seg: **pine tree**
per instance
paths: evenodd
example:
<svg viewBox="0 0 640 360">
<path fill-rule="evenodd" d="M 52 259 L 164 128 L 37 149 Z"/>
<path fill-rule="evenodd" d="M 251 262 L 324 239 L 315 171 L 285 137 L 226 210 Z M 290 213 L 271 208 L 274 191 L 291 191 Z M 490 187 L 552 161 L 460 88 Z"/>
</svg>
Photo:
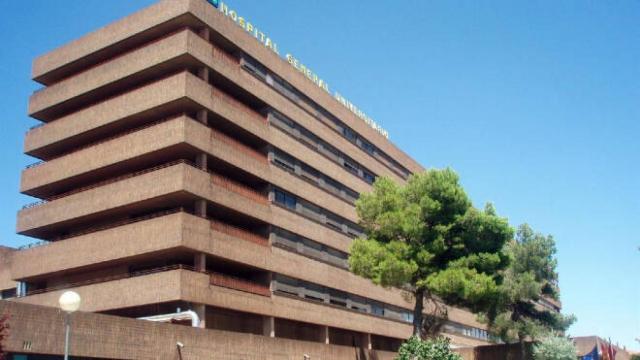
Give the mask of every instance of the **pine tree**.
<svg viewBox="0 0 640 360">
<path fill-rule="evenodd" d="M 365 237 L 355 240 L 352 245 L 349 261 L 351 270 L 357 274 L 370 279 L 375 283 L 387 287 L 397 287 L 411 294 L 415 302 L 413 314 L 414 335 L 422 337 L 436 332 L 438 322 L 432 320 L 446 316 L 446 311 L 440 302 L 435 300 L 436 296 L 447 304 L 462 305 L 476 311 L 484 309 L 495 302 L 498 291 L 498 271 L 506 267 L 509 258 L 503 251 L 504 244 L 513 237 L 513 233 L 506 219 L 497 216 L 493 207 L 489 205 L 483 211 L 474 208 L 459 182 L 458 175 L 450 169 L 440 170 L 430 170 L 411 176 L 406 185 L 402 186 L 386 178 L 378 178 L 373 186 L 373 192 L 361 195 L 356 204 L 357 211 L 365 231 Z M 430 317 L 423 318 L 426 300 L 434 311 Z"/>
<path fill-rule="evenodd" d="M 524 354 L 524 343 L 527 339 L 532 340 L 546 336 L 550 333 L 561 334 L 576 320 L 573 316 L 566 316 L 540 305 L 539 301 L 545 298 L 559 300 L 559 291 L 557 285 L 558 275 L 556 269 L 557 263 L 555 242 L 552 236 L 545 236 L 539 233 L 535 233 L 526 223 L 519 227 L 515 240 L 507 244 L 506 251 L 511 259 L 509 267 L 504 271 L 503 281 L 499 287 L 499 295 L 498 300 L 485 315 L 491 332 L 506 342 L 519 342 Z"/>
</svg>

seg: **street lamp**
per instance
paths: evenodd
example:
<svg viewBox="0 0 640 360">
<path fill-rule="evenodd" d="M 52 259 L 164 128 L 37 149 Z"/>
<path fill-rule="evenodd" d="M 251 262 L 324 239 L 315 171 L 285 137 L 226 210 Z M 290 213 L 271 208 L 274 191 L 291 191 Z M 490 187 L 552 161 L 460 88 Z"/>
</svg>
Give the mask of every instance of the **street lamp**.
<svg viewBox="0 0 640 360">
<path fill-rule="evenodd" d="M 80 295 L 73 291 L 66 291 L 60 296 L 59 301 L 60 308 L 65 312 L 65 325 L 66 329 L 65 336 L 64 360 L 68 360 L 69 346 L 70 320 L 70 314 L 78 310 L 80 306 L 81 300 Z"/>
</svg>

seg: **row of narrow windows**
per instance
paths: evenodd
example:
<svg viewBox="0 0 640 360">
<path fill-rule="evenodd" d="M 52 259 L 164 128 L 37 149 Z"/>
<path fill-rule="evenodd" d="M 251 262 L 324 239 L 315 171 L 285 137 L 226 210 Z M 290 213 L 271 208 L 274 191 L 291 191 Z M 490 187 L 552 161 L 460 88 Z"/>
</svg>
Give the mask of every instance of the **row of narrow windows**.
<svg viewBox="0 0 640 360">
<path fill-rule="evenodd" d="M 272 162 L 277 165 L 294 174 L 335 195 L 352 204 L 358 199 L 359 195 L 357 192 L 347 187 L 291 156 L 279 150 L 273 150 L 273 155 Z"/>
<path fill-rule="evenodd" d="M 272 287 L 274 291 L 300 297 L 310 300 L 347 308 L 361 312 L 410 323 L 413 321 L 413 315 L 410 311 L 391 305 L 365 298 L 342 291 L 289 277 L 279 274 L 275 274 Z"/>
<path fill-rule="evenodd" d="M 286 133 L 304 143 L 318 152 L 341 166 L 354 175 L 360 178 L 369 184 L 371 184 L 375 181 L 376 175 L 372 172 L 361 165 L 336 148 L 323 141 L 315 135 L 290 119 L 279 113 L 271 111 L 268 118 L 270 123 Z"/>
<path fill-rule="evenodd" d="M 413 313 L 405 309 L 331 288 L 275 273 L 272 288 L 275 293 L 281 293 L 302 298 L 313 301 L 345 308 L 373 315 L 408 323 L 413 323 Z M 462 335 L 488 341 L 493 339 L 486 330 L 466 325 L 451 321 L 446 321 L 443 326 L 443 330 L 449 333 Z"/>
<path fill-rule="evenodd" d="M 277 274 L 274 276 L 273 291 L 297 296 L 303 298 L 370 314 L 410 323 L 413 315 L 408 310 L 327 287 Z M 272 237 L 274 246 L 279 246 L 291 251 L 296 252 L 341 268 L 348 268 L 348 255 L 345 253 L 279 228 L 275 227 L 272 230 Z M 468 327 L 463 325 L 455 326 L 451 325 L 446 331 L 486 340 L 488 336 L 484 330 Z M 7 289 L 0 293 L 0 298 L 7 298 L 27 296 L 27 284 L 21 281 L 16 289 Z M 166 265 L 173 262 L 166 262 L 160 263 L 136 264 L 129 267 L 128 272 L 137 272 L 143 270 L 150 271 L 161 265 Z M 234 276 L 235 272 L 229 272 L 230 276 Z M 36 285 L 33 289 L 39 289 Z"/>
<path fill-rule="evenodd" d="M 247 55 L 243 55 L 241 59 L 241 66 L 246 70 L 261 80 L 268 84 L 281 94 L 304 109 L 309 112 L 315 117 L 338 132 L 346 139 L 355 144 L 364 151 L 378 160 L 405 179 L 410 175 L 410 172 L 395 160 L 359 135 L 345 124 L 287 82 L 267 69 L 261 64 Z"/>
<path fill-rule="evenodd" d="M 273 245 L 329 264 L 347 270 L 349 269 L 348 260 L 348 254 L 344 252 L 337 250 L 318 242 L 309 239 L 280 228 L 274 228 L 271 233 Z"/>
<path fill-rule="evenodd" d="M 486 330 L 469 326 L 454 322 L 448 321 L 443 325 L 442 330 L 451 334 L 457 334 L 475 338 L 480 339 L 486 341 L 495 341 L 494 337 L 489 334 Z"/>
<path fill-rule="evenodd" d="M 359 237 L 363 235 L 363 229 L 356 224 L 330 212 L 279 188 L 274 188 L 274 203 L 278 204 L 295 212 L 322 224 L 326 225 L 335 230 L 354 238 Z"/>
</svg>

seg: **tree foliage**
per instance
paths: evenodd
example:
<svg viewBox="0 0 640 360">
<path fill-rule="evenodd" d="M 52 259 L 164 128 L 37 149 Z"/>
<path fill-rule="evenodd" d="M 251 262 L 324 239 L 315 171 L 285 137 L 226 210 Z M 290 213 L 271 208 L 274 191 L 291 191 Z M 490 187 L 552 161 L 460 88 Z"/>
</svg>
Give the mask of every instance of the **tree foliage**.
<svg viewBox="0 0 640 360">
<path fill-rule="evenodd" d="M 566 316 L 537 304 L 542 298 L 559 299 L 558 289 L 556 285 L 558 276 L 556 270 L 557 263 L 555 242 L 552 236 L 545 236 L 539 233 L 535 233 L 527 224 L 519 226 L 515 240 L 507 244 L 506 250 L 511 259 L 509 267 L 504 272 L 503 281 L 499 287 L 499 295 L 495 304 L 486 315 L 492 332 L 506 342 L 520 341 L 521 343 L 527 338 L 534 340 L 550 332 L 560 333 L 566 330 L 574 320 L 574 316 Z"/>
<path fill-rule="evenodd" d="M 462 360 L 462 356 L 451 351 L 449 344 L 449 339 L 442 337 L 426 340 L 422 340 L 415 336 L 413 336 L 400 346 L 396 360 Z"/>
<path fill-rule="evenodd" d="M 545 337 L 540 341 L 534 345 L 533 350 L 534 360 L 575 360 L 577 357 L 577 351 L 573 342 L 569 339 L 565 337 L 552 335 Z"/>
<path fill-rule="evenodd" d="M 374 184 L 372 193 L 362 193 L 355 206 L 365 231 L 365 237 L 353 241 L 349 262 L 351 270 L 355 273 L 368 278 L 377 284 L 387 287 L 398 287 L 411 293 L 415 299 L 414 316 L 414 335 L 426 336 L 423 315 L 424 299 L 430 300 L 435 306 L 434 295 L 448 304 L 466 306 L 475 311 L 485 309 L 496 301 L 498 295 L 499 271 L 506 267 L 509 259 L 502 249 L 505 243 L 512 238 L 513 233 L 505 218 L 498 217 L 492 205 L 487 205 L 484 210 L 475 209 L 459 182 L 457 174 L 449 169 L 439 170 L 429 170 L 411 176 L 406 185 L 402 186 L 387 178 L 378 178 Z M 436 305 L 433 309 L 443 309 Z"/>
</svg>

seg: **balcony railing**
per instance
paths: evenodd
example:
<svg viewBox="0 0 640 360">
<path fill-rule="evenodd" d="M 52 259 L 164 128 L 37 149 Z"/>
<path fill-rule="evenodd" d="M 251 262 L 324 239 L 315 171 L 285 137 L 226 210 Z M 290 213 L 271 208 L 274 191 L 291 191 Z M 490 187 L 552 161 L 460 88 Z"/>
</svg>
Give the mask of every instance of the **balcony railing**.
<svg viewBox="0 0 640 360">
<path fill-rule="evenodd" d="M 188 160 L 181 159 L 157 166 L 139 171 L 127 174 L 89 185 L 84 187 L 77 188 L 73 190 L 64 193 L 49 197 L 39 201 L 25 205 L 23 209 L 31 208 L 55 200 L 75 194 L 107 185 L 120 181 L 155 171 L 179 164 L 185 164 L 197 168 L 197 166 Z"/>
<path fill-rule="evenodd" d="M 27 296 L 65 289 L 107 282 L 142 276 L 175 270 L 181 270 L 196 271 L 193 267 L 188 265 L 176 264 L 177 265 L 172 265 L 161 267 L 151 269 L 125 273 L 104 277 L 66 284 L 40 289 L 28 290 L 26 294 Z"/>
<path fill-rule="evenodd" d="M 71 78 L 87 72 L 100 66 L 105 64 L 116 60 L 132 53 L 142 48 L 144 48 L 168 38 L 185 30 L 192 30 L 189 26 L 185 26 L 163 35 L 149 42 L 136 46 L 121 53 L 115 56 L 105 59 L 94 64 L 76 73 L 71 74 L 60 79 L 50 84 L 43 88 L 37 90 L 33 93 L 37 93 L 47 88 L 57 84 Z"/>
<path fill-rule="evenodd" d="M 26 250 L 43 246 L 47 245 L 50 243 L 48 241 L 40 240 L 38 241 L 33 242 L 23 245 L 22 245 L 17 248 L 19 251 L 24 250 Z"/>
<path fill-rule="evenodd" d="M 44 159 L 39 161 L 35 162 L 31 164 L 29 164 L 24 168 L 29 169 L 34 168 L 41 165 L 45 163 Z"/>
<path fill-rule="evenodd" d="M 149 275 L 176 270 L 183 270 L 195 272 L 199 272 L 192 266 L 181 264 L 171 265 L 138 271 L 125 273 L 104 277 L 54 286 L 40 289 L 28 290 L 26 296 L 41 294 L 54 291 L 108 282 Z M 265 285 L 223 274 L 205 271 L 210 277 L 210 284 L 213 285 L 269 297 L 271 294 L 269 287 Z"/>
<path fill-rule="evenodd" d="M 238 58 L 234 57 L 228 53 L 217 46 L 210 42 L 209 43 L 212 47 L 212 57 L 216 60 L 221 60 L 229 64 L 233 65 L 237 65 L 241 62 Z"/>
<path fill-rule="evenodd" d="M 259 295 L 269 297 L 271 296 L 271 292 L 268 286 L 242 279 L 223 274 L 217 273 L 210 273 L 210 284 L 213 285 L 232 289 L 250 293 Z"/>
<path fill-rule="evenodd" d="M 45 125 L 47 123 L 42 122 L 37 124 L 36 124 L 28 128 L 27 133 L 32 130 L 39 128 Z M 37 91 L 43 90 L 41 89 Z"/>
<path fill-rule="evenodd" d="M 261 162 L 266 163 L 268 162 L 267 155 L 256 150 L 214 129 L 210 129 L 211 138 L 225 143 L 229 145 L 235 149 L 247 155 L 248 155 Z"/>
<path fill-rule="evenodd" d="M 236 110 L 242 113 L 247 115 L 252 119 L 260 123 L 265 124 L 267 123 L 267 119 L 251 109 L 246 105 L 223 91 L 215 87 L 212 87 L 212 94 L 214 98 L 219 98 L 223 99 L 226 104 L 232 107 Z"/>
<path fill-rule="evenodd" d="M 57 241 L 62 240 L 95 232 L 131 224 L 177 213 L 193 214 L 181 207 L 161 211 L 138 217 L 124 220 L 105 225 L 97 226 L 85 229 L 82 231 L 72 233 L 65 236 L 53 239 Z M 258 235 L 241 228 L 237 227 L 209 218 L 207 218 L 211 225 L 210 225 L 213 230 L 217 231 L 246 240 L 265 246 L 268 246 L 269 243 L 267 238 Z M 34 245 L 22 247 L 25 249 L 40 246 L 47 245 L 49 241 L 39 241 Z"/>
<path fill-rule="evenodd" d="M 247 186 L 227 178 L 214 173 L 210 173 L 211 181 L 215 184 L 221 187 L 241 195 L 259 203 L 267 205 L 268 203 L 268 199 L 266 194 L 263 194 Z"/>
<path fill-rule="evenodd" d="M 76 152 L 117 139 L 122 137 L 157 125 L 177 118 L 186 114 L 182 114 L 164 118 L 160 120 L 135 128 L 126 131 L 100 140 L 99 141 L 91 142 L 86 144 L 69 150 L 58 154 L 48 159 L 47 161 L 51 161 Z M 38 166 L 44 163 L 46 161 L 38 161 L 38 162 L 31 164 L 26 167 L 27 169 Z"/>
<path fill-rule="evenodd" d="M 96 226 L 84 229 L 80 231 L 75 232 L 53 239 L 55 241 L 63 240 L 74 237 L 80 236 L 91 233 L 106 230 L 117 227 L 131 224 L 142 221 L 148 220 L 159 217 L 176 213 L 180 212 L 184 212 L 184 208 L 175 208 L 169 210 L 161 211 L 142 216 L 137 217 L 135 218 L 127 219 L 104 225 Z"/>
<path fill-rule="evenodd" d="M 268 246 L 269 242 L 267 238 L 263 237 L 239 227 L 236 227 L 225 223 L 210 219 L 211 229 L 225 234 L 243 239 L 264 246 Z"/>
</svg>

